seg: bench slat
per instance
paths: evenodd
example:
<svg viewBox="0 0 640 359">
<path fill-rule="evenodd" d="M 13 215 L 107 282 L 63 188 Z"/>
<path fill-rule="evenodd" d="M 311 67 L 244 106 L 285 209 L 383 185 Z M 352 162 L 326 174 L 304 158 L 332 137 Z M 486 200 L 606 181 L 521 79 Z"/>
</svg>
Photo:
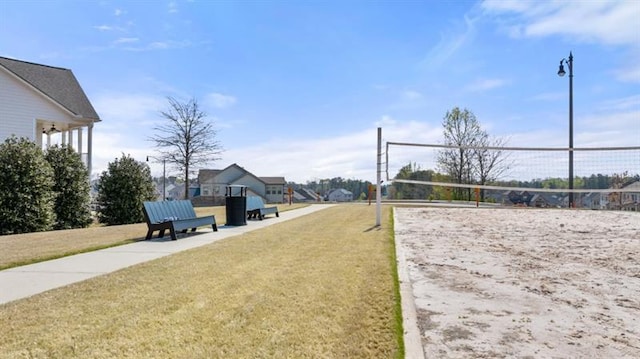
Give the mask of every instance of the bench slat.
<svg viewBox="0 0 640 359">
<path fill-rule="evenodd" d="M 180 200 L 176 201 L 161 201 L 151 202 L 149 201 L 143 202 L 143 210 L 148 229 L 146 239 L 150 239 L 154 231 L 159 230 L 158 238 L 163 238 L 165 230 L 169 230 L 171 235 L 171 240 L 177 240 L 175 231 L 185 231 L 189 229 L 194 231 L 199 227 L 211 225 L 213 230 L 217 232 L 217 225 L 214 216 L 197 217 L 196 213 L 190 200 Z"/>
<path fill-rule="evenodd" d="M 275 213 L 277 218 L 279 217 L 279 213 L 276 206 L 270 207 L 265 207 L 265 204 L 262 198 L 258 196 L 247 196 L 247 214 L 248 218 L 257 218 L 261 220 L 266 216 L 264 215 Z"/>
</svg>

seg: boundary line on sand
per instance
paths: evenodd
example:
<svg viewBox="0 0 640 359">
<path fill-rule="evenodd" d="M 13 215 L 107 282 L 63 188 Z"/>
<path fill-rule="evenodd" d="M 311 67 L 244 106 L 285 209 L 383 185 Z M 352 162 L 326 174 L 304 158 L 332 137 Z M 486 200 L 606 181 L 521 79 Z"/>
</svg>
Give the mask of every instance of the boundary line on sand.
<svg viewBox="0 0 640 359">
<path fill-rule="evenodd" d="M 425 359 L 425 356 L 422 344 L 420 332 L 417 322 L 417 316 L 414 296 L 412 286 L 409 275 L 404 251 L 402 245 L 395 235 L 398 230 L 397 210 L 393 206 L 394 230 L 394 239 L 395 245 L 398 276 L 400 288 L 401 303 L 403 323 L 403 337 L 405 349 L 405 359 Z"/>
</svg>

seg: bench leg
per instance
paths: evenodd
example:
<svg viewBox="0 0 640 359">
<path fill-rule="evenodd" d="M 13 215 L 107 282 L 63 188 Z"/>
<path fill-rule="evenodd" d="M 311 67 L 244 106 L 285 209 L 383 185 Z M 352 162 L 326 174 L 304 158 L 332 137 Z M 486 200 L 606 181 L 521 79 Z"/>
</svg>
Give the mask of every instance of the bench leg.
<svg viewBox="0 0 640 359">
<path fill-rule="evenodd" d="M 276 217 L 279 217 L 279 212 L 274 213 L 276 214 Z"/>
<path fill-rule="evenodd" d="M 170 229 L 170 232 L 171 240 L 177 240 L 175 229 L 174 230 L 173 225 Z"/>
<path fill-rule="evenodd" d="M 149 229 L 146 235 L 145 239 L 147 240 L 151 239 L 153 231 L 150 229 Z"/>
<path fill-rule="evenodd" d="M 159 233 L 157 238 L 162 238 L 164 237 L 165 229 L 161 229 L 160 231 L 159 229 Z"/>
<path fill-rule="evenodd" d="M 213 231 L 216 232 L 218 231 L 217 225 L 214 223 L 213 222 L 212 227 Z"/>
</svg>

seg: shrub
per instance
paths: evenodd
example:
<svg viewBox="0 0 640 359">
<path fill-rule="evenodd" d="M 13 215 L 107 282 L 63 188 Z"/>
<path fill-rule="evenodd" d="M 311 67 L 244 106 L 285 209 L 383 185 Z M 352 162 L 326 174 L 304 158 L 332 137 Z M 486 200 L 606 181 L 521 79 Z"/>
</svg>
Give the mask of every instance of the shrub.
<svg viewBox="0 0 640 359">
<path fill-rule="evenodd" d="M 56 197 L 54 205 L 54 210 L 56 214 L 56 220 L 54 224 L 54 229 L 60 229 L 83 228 L 89 226 L 92 222 L 90 207 L 90 191 L 88 171 L 81 159 L 81 156 L 70 147 L 66 145 L 59 146 L 55 145 L 46 151 L 45 158 L 52 167 L 54 174 L 54 184 L 53 189 L 55 193 Z"/>
<path fill-rule="evenodd" d="M 109 163 L 107 171 L 102 172 L 99 180 L 98 189 L 98 218 L 100 222 L 110 225 L 123 224 L 138 223 L 144 220 L 142 209 L 142 202 L 156 199 L 155 190 L 150 173 L 149 167 L 144 163 L 136 161 L 132 158 L 123 154 L 121 158 Z"/>
<path fill-rule="evenodd" d="M 53 171 L 51 167 L 47 162 L 41 149 L 34 143 L 25 138 L 18 138 L 12 136 L 0 144 L 0 201 L 0 234 L 14 234 L 50 230 L 55 218 L 54 210 Z"/>
</svg>

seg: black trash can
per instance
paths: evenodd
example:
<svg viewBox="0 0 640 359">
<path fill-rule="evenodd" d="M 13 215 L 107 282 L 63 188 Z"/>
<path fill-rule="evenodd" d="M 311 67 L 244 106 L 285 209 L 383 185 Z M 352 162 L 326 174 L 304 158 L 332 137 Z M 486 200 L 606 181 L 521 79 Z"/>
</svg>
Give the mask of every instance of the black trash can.
<svg viewBox="0 0 640 359">
<path fill-rule="evenodd" d="M 240 185 L 231 185 L 226 187 L 225 201 L 226 209 L 226 225 L 233 226 L 247 225 L 246 200 L 246 193 L 247 187 Z"/>
</svg>

